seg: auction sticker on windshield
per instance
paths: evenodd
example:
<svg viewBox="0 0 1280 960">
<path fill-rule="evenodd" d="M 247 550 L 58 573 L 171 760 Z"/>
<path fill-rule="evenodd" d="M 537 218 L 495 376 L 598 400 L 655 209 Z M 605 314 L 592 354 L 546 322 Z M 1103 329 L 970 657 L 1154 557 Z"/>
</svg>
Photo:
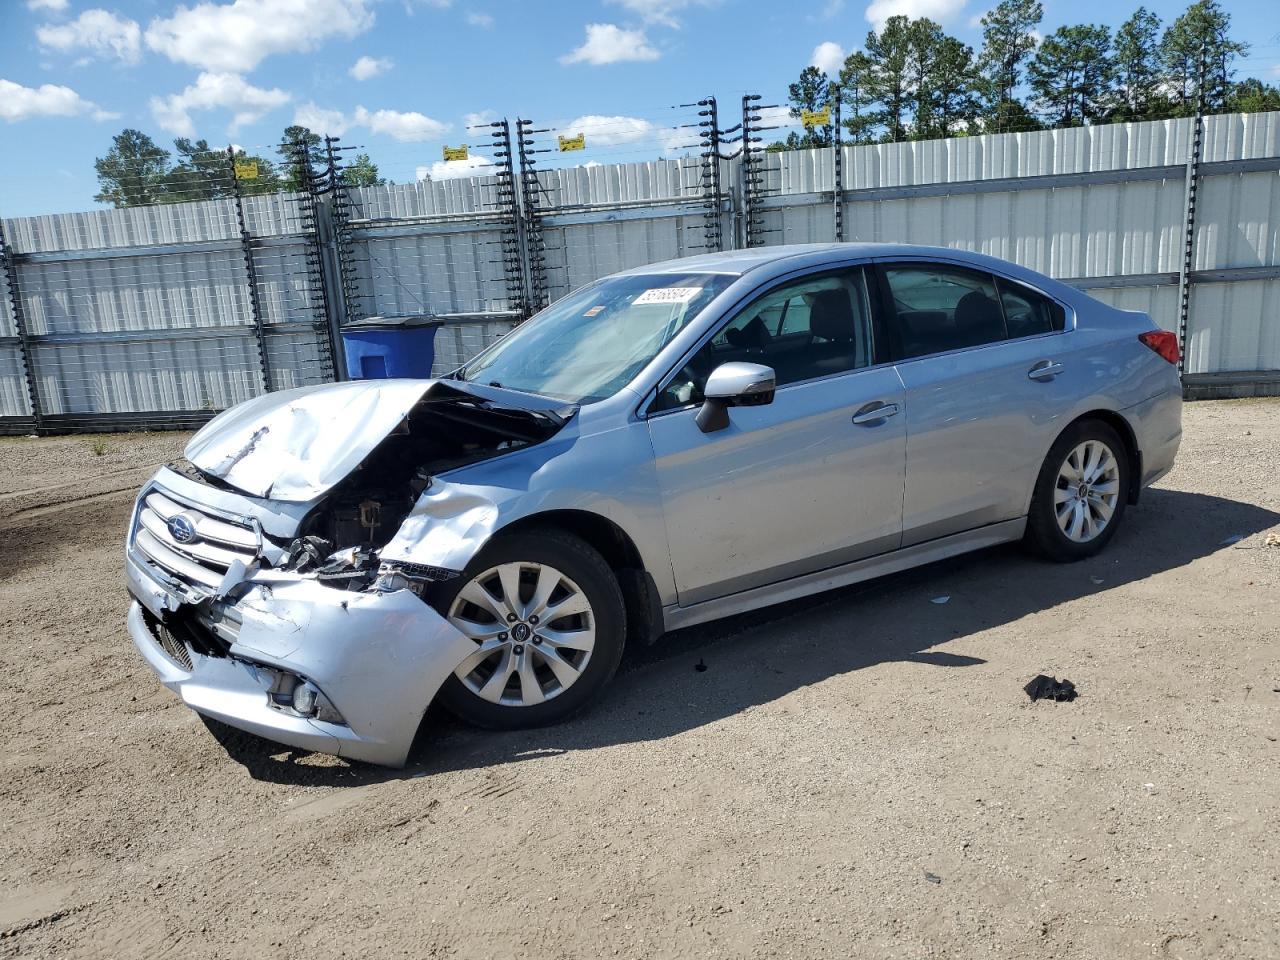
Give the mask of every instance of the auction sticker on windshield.
<svg viewBox="0 0 1280 960">
<path fill-rule="evenodd" d="M 667 288 L 653 288 L 645 290 L 633 301 L 633 305 L 687 303 L 691 301 L 703 290 L 699 287 L 669 287 Z"/>
</svg>

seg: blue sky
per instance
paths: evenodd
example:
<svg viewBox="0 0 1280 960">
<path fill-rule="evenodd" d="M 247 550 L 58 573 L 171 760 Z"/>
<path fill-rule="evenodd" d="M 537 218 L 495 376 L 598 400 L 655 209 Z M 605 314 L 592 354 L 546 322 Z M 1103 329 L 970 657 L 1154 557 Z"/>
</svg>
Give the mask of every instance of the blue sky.
<svg viewBox="0 0 1280 960">
<path fill-rule="evenodd" d="M 267 153 L 286 125 L 297 120 L 368 150 L 385 175 L 400 181 L 461 173 L 466 165 L 441 163 L 442 144 L 479 143 L 484 135 L 466 131 L 467 122 L 521 114 L 565 133 L 585 132 L 589 150 L 547 159 L 580 162 L 652 159 L 683 145 L 685 134 L 674 126 L 694 121 L 693 110 L 672 107 L 715 93 L 729 125 L 744 92 L 760 92 L 769 104 L 783 101 L 787 84 L 813 59 L 826 63 L 860 44 L 872 23 L 894 13 L 931 16 L 975 48 L 980 40 L 977 20 L 991 0 L 820 0 L 779 4 L 766 0 L 251 0 L 0 0 L 0 216 L 90 209 L 97 186 L 92 164 L 123 126 L 139 127 L 167 148 L 178 134 Z M 1275 0 L 1222 0 L 1233 17 L 1233 34 L 1255 46 L 1238 71 L 1280 83 L 1280 14 Z M 1137 3 L 1100 0 L 1045 0 L 1044 33 L 1068 22 L 1120 23 Z M 1186 6 L 1172 0 L 1145 0 L 1168 23 Z"/>
</svg>

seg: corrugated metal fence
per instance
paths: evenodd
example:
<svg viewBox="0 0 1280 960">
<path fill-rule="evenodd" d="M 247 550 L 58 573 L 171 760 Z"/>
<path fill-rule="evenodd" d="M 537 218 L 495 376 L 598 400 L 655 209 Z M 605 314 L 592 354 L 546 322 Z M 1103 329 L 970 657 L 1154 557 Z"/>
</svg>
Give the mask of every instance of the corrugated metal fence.
<svg viewBox="0 0 1280 960">
<path fill-rule="evenodd" d="M 741 159 L 722 160 L 718 197 L 687 159 L 552 169 L 531 174 L 538 202 L 522 203 L 512 175 L 345 190 L 341 197 L 286 194 L 243 198 L 244 232 L 233 199 L 3 221 L 8 297 L 0 314 L 0 431 L 33 429 L 32 395 L 42 430 L 193 422 L 260 391 L 328 380 L 336 375 L 331 332 L 340 323 L 367 316 L 435 316 L 444 324 L 437 337 L 437 371 L 452 368 L 514 325 L 538 282 L 552 299 L 610 272 L 708 249 L 707 212 L 720 216 L 714 242 L 727 248 L 745 243 L 744 205 L 753 204 L 754 242 L 791 243 L 835 240 L 838 202 L 844 239 L 937 244 L 989 253 L 1066 280 L 1111 304 L 1145 311 L 1175 331 L 1185 314 L 1186 381 L 1192 394 L 1274 392 L 1280 387 L 1280 113 L 1205 117 L 1199 141 L 1193 119 L 859 147 L 805 151 L 763 155 L 754 195 L 744 197 Z"/>
</svg>

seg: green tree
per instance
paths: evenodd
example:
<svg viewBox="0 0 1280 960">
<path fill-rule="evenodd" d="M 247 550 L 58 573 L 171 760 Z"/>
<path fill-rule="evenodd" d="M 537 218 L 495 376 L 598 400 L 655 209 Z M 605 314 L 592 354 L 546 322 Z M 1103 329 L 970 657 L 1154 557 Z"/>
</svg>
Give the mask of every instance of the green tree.
<svg viewBox="0 0 1280 960">
<path fill-rule="evenodd" d="M 166 189 L 165 177 L 168 171 L 170 154 L 142 132 L 130 127 L 113 137 L 113 144 L 106 156 L 96 159 L 94 164 L 100 188 L 94 199 L 98 202 L 110 203 L 117 208 L 131 207 L 157 203 L 163 200 Z"/>
<path fill-rule="evenodd" d="M 382 186 L 386 183 L 385 178 L 380 177 L 377 165 L 373 163 L 367 153 L 361 153 L 356 155 L 351 164 L 347 165 L 342 174 L 343 180 L 348 186 L 355 187 Z"/>
<path fill-rule="evenodd" d="M 839 75 L 839 94 L 842 105 L 842 125 L 848 133 L 848 139 L 856 145 L 873 142 L 875 129 L 879 122 L 877 114 L 872 110 L 873 102 L 867 90 L 873 66 L 871 58 L 861 51 L 853 51 L 846 59 Z"/>
<path fill-rule="evenodd" d="M 165 202 L 178 202 L 211 199 L 230 195 L 232 191 L 231 175 L 225 151 L 211 148 L 205 139 L 193 141 L 188 138 L 176 138 L 173 143 L 179 161 L 167 171 L 165 178 Z"/>
<path fill-rule="evenodd" d="M 1214 0 L 1200 0 L 1193 4 L 1165 31 L 1160 44 L 1160 57 L 1167 85 L 1172 91 L 1178 114 L 1187 115 L 1193 112 L 1198 94 L 1198 78 L 1202 54 L 1205 62 L 1205 108 L 1211 112 L 1223 110 L 1232 91 L 1233 60 L 1248 53 L 1249 45 L 1229 39 L 1230 17 Z"/>
<path fill-rule="evenodd" d="M 282 185 L 285 190 L 292 192 L 300 192 L 306 188 L 307 180 L 307 170 L 303 163 L 299 162 L 295 144 L 301 143 L 305 146 L 306 163 L 316 175 L 327 165 L 327 156 L 325 151 L 323 138 L 306 127 L 297 124 L 288 126 L 284 131 L 278 151 L 282 159 Z"/>
<path fill-rule="evenodd" d="M 1035 30 L 1043 19 L 1043 9 L 1040 0 L 1002 0 L 997 6 L 982 17 L 983 46 L 979 61 L 983 74 L 990 114 L 996 118 L 1007 115 L 1010 119 L 1019 112 L 1002 106 L 1017 100 L 1016 94 L 1021 81 L 1023 66 L 1036 48 Z"/>
<path fill-rule="evenodd" d="M 912 63 L 915 46 L 910 20 L 901 14 L 889 18 L 880 32 L 871 31 L 867 34 L 865 49 L 871 63 L 866 87 L 869 100 L 879 105 L 878 120 L 884 128 L 883 139 L 888 142 L 899 142 L 907 139 L 907 123 L 914 99 L 914 92 L 911 86 Z"/>
<path fill-rule="evenodd" d="M 1234 85 L 1226 104 L 1226 110 L 1230 112 L 1261 112 L 1280 111 L 1280 87 L 1269 85 L 1255 78 L 1249 78 Z"/>
<path fill-rule="evenodd" d="M 801 73 L 798 81 L 789 85 L 790 116 L 799 120 L 803 111 L 818 111 L 831 104 L 831 85 L 825 74 L 813 66 L 808 66 Z M 804 129 L 803 134 L 792 133 L 787 138 L 788 149 L 829 146 L 833 142 L 830 126 L 822 125 Z"/>
<path fill-rule="evenodd" d="M 1105 114 L 1110 99 L 1113 65 L 1110 58 L 1111 38 L 1109 28 L 1097 25 L 1073 25 L 1061 27 L 1045 38 L 1028 67 L 1029 82 L 1041 109 L 1050 123 L 1059 126 L 1075 126 L 1101 119 Z"/>
<path fill-rule="evenodd" d="M 1042 130 L 1044 126 L 1019 98 L 1002 101 L 989 108 L 983 119 L 983 128 L 985 132 L 1002 133 L 1032 132 Z"/>
<path fill-rule="evenodd" d="M 914 139 L 928 139 L 939 136 L 935 113 L 935 99 L 932 86 L 934 64 L 940 47 L 945 36 L 940 25 L 927 18 L 919 18 L 908 23 L 909 54 L 906 67 L 907 83 L 912 98 L 912 121 L 911 134 Z"/>
<path fill-rule="evenodd" d="M 980 110 L 979 81 L 973 49 L 954 37 L 943 36 L 937 45 L 928 77 L 936 136 L 945 137 L 954 135 L 961 130 L 972 129 Z"/>
<path fill-rule="evenodd" d="M 1154 13 L 1141 6 L 1118 28 L 1114 39 L 1113 54 L 1116 88 L 1116 108 L 1113 115 L 1116 119 L 1129 120 L 1145 119 L 1162 103 L 1159 35 L 1160 20 Z"/>
</svg>

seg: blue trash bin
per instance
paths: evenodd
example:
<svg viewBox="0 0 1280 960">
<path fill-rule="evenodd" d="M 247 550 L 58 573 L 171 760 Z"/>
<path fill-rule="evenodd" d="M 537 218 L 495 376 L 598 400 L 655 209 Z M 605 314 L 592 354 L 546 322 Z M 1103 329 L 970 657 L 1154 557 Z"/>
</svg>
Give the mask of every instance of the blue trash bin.
<svg viewBox="0 0 1280 960">
<path fill-rule="evenodd" d="M 425 317 L 371 317 L 346 324 L 341 331 L 345 351 L 348 378 L 355 380 L 394 378 L 430 378 L 434 359 L 434 338 L 440 321 Z"/>
</svg>

